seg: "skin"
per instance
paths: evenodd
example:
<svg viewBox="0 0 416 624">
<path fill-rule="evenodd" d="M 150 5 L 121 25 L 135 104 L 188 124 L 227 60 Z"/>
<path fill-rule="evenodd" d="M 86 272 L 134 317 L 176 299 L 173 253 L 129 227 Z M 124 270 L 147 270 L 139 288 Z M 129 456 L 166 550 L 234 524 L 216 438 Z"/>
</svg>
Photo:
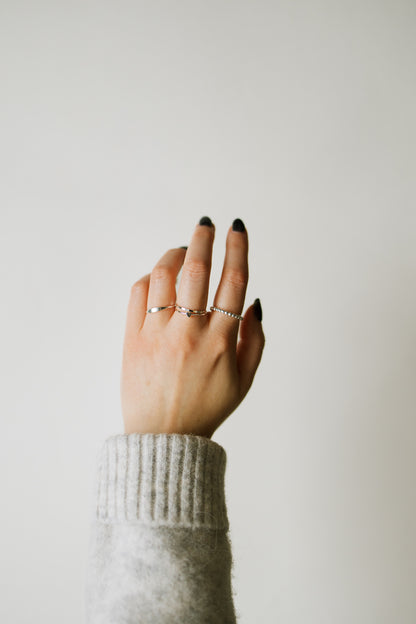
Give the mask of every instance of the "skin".
<svg viewBox="0 0 416 624">
<path fill-rule="evenodd" d="M 215 227 L 197 224 L 187 250 L 176 248 L 168 249 L 150 272 L 132 285 L 128 305 L 123 350 L 121 378 L 121 402 L 125 433 L 169 433 L 192 434 L 211 438 L 214 432 L 244 399 L 252 383 L 262 356 L 265 340 L 262 324 L 253 314 L 253 304 L 246 309 L 243 322 L 213 310 L 204 316 L 184 316 L 172 308 L 154 313 L 145 312 L 152 307 L 176 303 L 195 310 L 209 309 L 207 303 Z M 234 232 L 230 226 L 227 234 L 224 264 L 213 305 L 235 313 L 242 314 L 248 279 L 248 232 Z M 181 278 L 176 293 L 176 278 L 182 266 Z"/>
</svg>

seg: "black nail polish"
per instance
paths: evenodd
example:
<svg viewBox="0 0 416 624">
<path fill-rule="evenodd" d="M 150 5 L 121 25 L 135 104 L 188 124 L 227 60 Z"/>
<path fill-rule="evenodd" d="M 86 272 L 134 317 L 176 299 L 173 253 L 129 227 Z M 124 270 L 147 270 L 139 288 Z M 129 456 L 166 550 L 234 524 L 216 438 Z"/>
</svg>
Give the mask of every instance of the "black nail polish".
<svg viewBox="0 0 416 624">
<path fill-rule="evenodd" d="M 232 228 L 233 231 L 244 232 L 246 229 L 244 224 L 242 220 L 238 218 L 233 221 Z"/>
<path fill-rule="evenodd" d="M 188 248 L 188 246 L 182 246 L 179 248 L 187 250 Z"/>
<path fill-rule="evenodd" d="M 261 305 L 260 300 L 259 298 L 256 298 L 253 305 L 254 307 L 254 314 L 257 319 L 257 320 L 262 321 L 262 309 Z"/>
<path fill-rule="evenodd" d="M 212 226 L 212 222 L 210 218 L 208 216 L 204 216 L 200 219 L 199 224 L 200 225 Z"/>
</svg>

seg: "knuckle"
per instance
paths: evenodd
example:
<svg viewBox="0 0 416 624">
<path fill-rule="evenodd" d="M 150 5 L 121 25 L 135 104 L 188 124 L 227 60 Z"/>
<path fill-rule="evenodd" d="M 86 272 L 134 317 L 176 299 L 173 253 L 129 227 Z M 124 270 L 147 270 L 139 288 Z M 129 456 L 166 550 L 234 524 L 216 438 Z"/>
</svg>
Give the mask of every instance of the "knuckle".
<svg viewBox="0 0 416 624">
<path fill-rule="evenodd" d="M 175 342 L 175 346 L 174 350 L 177 358 L 182 359 L 182 357 L 186 360 L 191 354 L 195 353 L 198 347 L 199 340 L 196 336 L 191 333 L 186 332 L 181 335 L 179 344 Z"/>
<path fill-rule="evenodd" d="M 228 336 L 223 332 L 217 331 L 214 337 L 212 342 L 213 348 L 216 352 L 222 354 L 227 352 L 230 348 L 230 340 Z"/>
<path fill-rule="evenodd" d="M 247 252 L 248 250 L 248 244 L 247 231 L 245 236 L 241 236 L 241 233 L 236 233 L 231 230 L 230 234 L 232 235 L 227 238 L 226 243 L 227 247 L 231 250 L 235 250 L 238 252 L 242 251 Z"/>
<path fill-rule="evenodd" d="M 204 260 L 192 260 L 184 265 L 184 271 L 191 280 L 195 279 L 196 281 L 202 277 L 206 277 L 210 270 L 210 266 L 208 262 Z"/>
<path fill-rule="evenodd" d="M 152 281 L 163 281 L 173 279 L 173 268 L 166 264 L 157 264 L 153 269 L 151 275 Z"/>
<path fill-rule="evenodd" d="M 227 269 L 224 276 L 226 281 L 230 286 L 240 290 L 246 287 L 248 279 L 248 271 L 241 269 Z"/>
<path fill-rule="evenodd" d="M 130 291 L 132 295 L 139 293 L 145 290 L 146 284 L 145 278 L 141 278 L 134 283 L 132 285 Z"/>
</svg>

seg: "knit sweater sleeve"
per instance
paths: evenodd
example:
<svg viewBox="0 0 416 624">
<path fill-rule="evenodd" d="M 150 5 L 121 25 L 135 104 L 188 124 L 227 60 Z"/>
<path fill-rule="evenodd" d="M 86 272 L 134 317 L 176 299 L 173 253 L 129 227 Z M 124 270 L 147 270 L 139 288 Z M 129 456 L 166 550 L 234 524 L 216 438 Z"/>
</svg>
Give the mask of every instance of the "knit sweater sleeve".
<svg viewBox="0 0 416 624">
<path fill-rule="evenodd" d="M 86 573 L 85 599 L 87 624 L 235 624 L 236 618 L 233 601 L 231 580 L 232 558 L 224 488 L 226 457 L 224 448 L 212 440 L 200 436 L 176 434 L 133 434 L 116 435 L 106 439 L 99 452 L 96 472 Z"/>
</svg>

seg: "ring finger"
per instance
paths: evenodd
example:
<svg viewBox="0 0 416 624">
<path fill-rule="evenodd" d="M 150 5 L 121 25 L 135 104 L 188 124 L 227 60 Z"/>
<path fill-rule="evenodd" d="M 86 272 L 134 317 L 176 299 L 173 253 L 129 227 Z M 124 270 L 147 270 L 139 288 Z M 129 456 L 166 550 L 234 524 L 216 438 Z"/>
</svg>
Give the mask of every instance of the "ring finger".
<svg viewBox="0 0 416 624">
<path fill-rule="evenodd" d="M 243 308 L 249 275 L 248 260 L 248 237 L 246 229 L 241 219 L 236 219 L 227 234 L 225 259 L 219 285 L 214 298 L 214 306 L 241 316 Z M 228 337 L 238 339 L 239 320 L 217 311 L 212 311 L 210 325 L 214 330 Z"/>
</svg>

